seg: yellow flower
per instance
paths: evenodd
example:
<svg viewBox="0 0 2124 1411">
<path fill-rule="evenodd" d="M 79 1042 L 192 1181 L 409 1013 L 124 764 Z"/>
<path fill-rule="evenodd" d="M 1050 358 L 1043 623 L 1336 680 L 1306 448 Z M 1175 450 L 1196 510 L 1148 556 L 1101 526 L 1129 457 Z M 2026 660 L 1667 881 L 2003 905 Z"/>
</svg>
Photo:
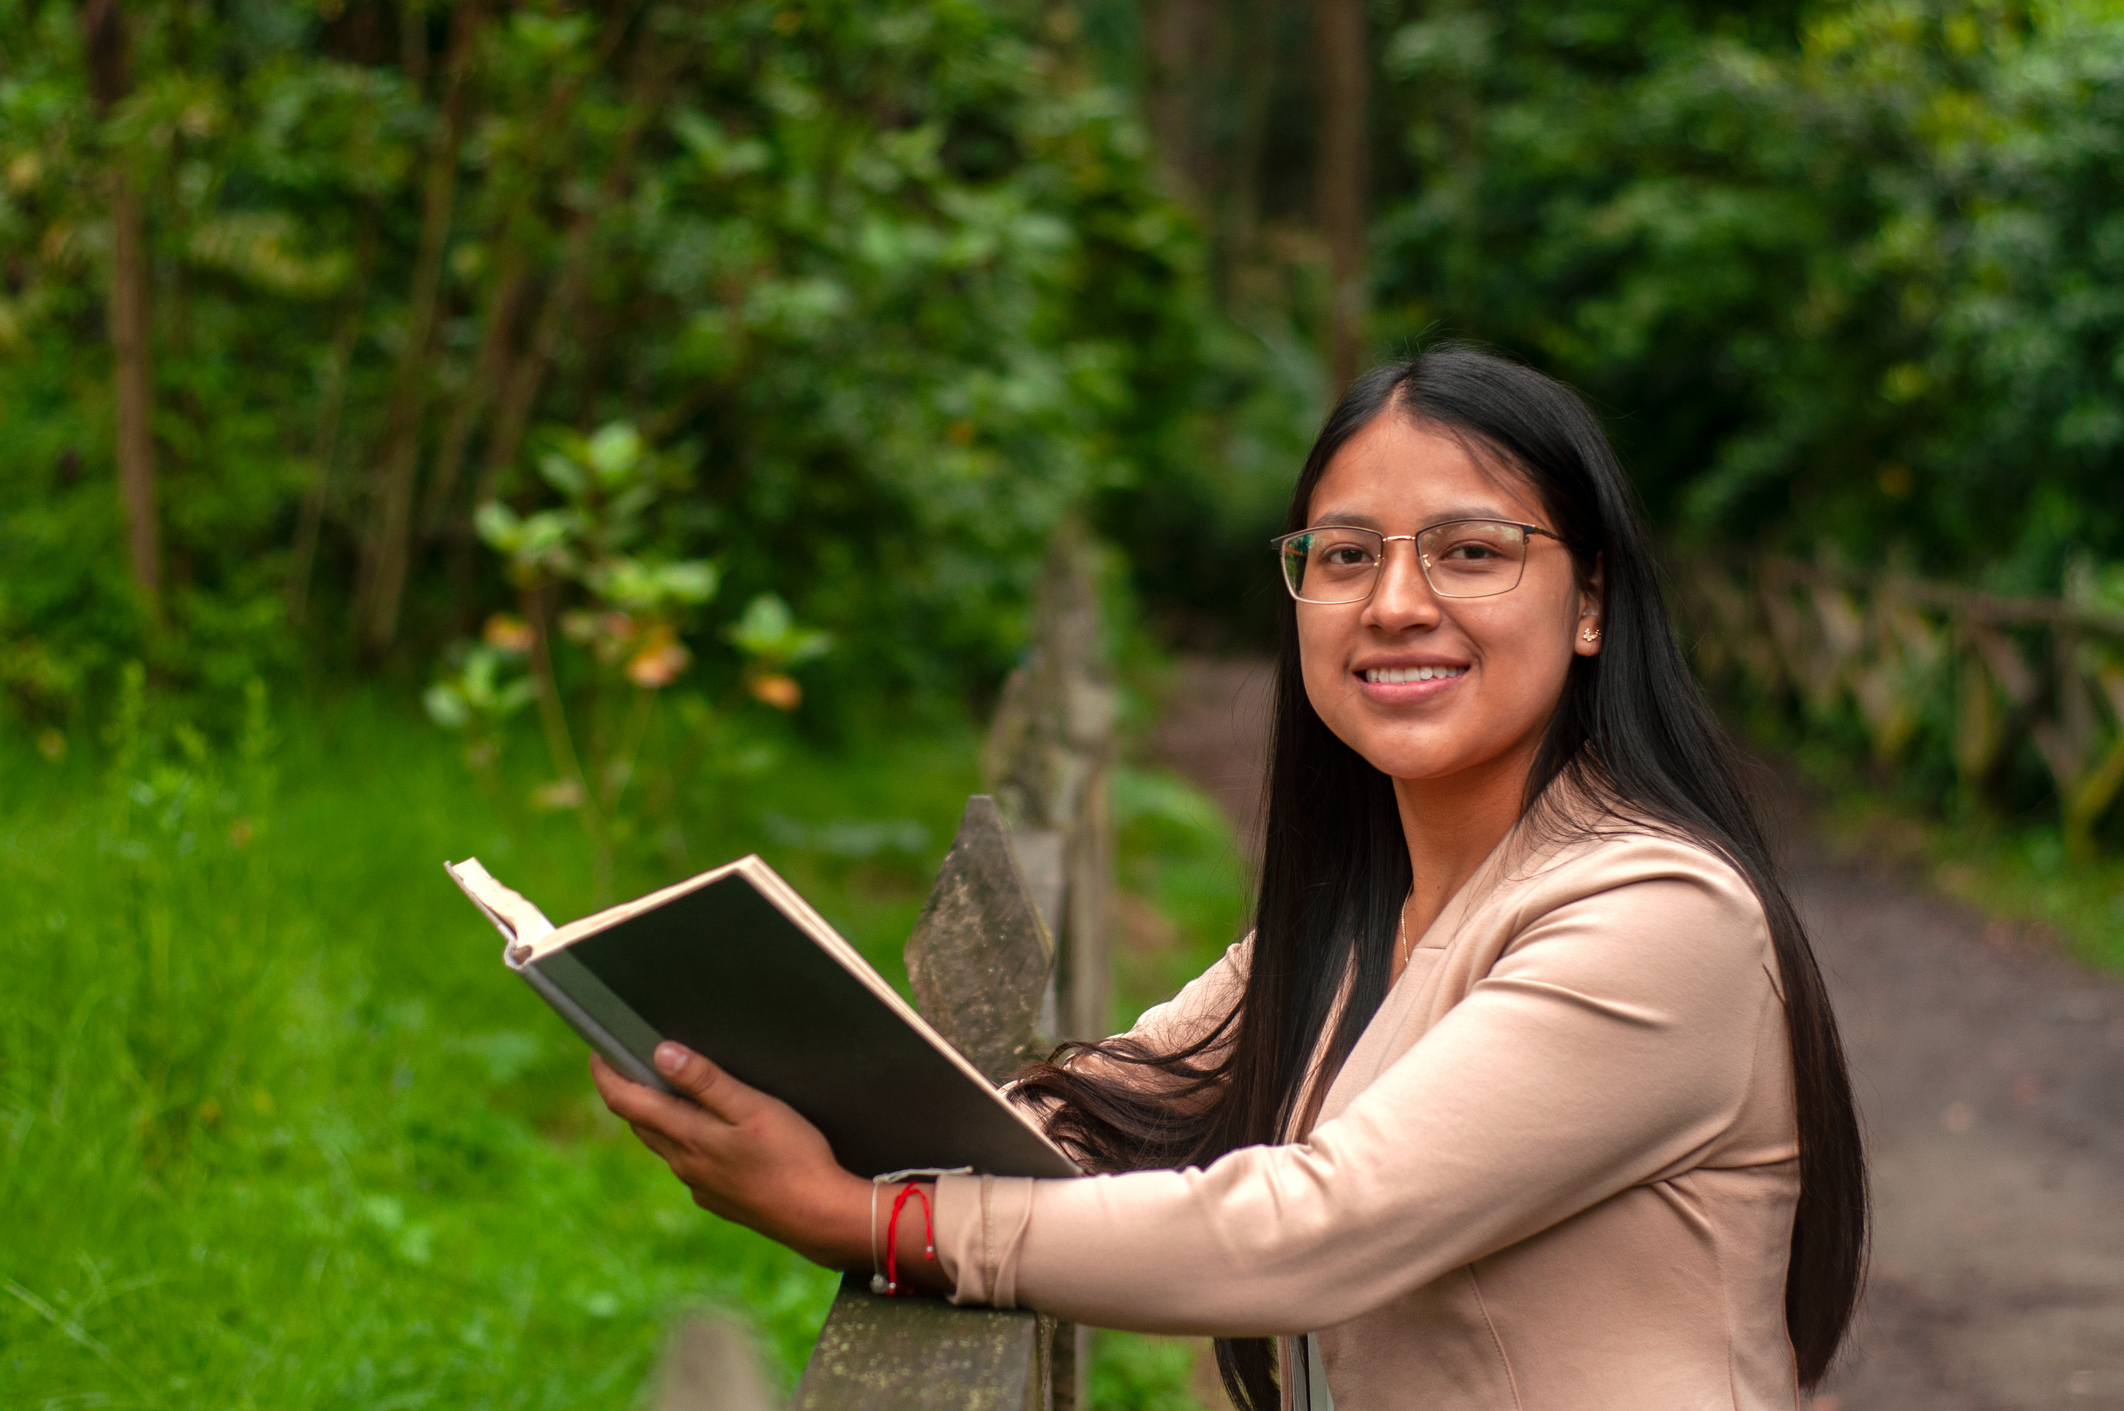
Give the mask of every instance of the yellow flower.
<svg viewBox="0 0 2124 1411">
<path fill-rule="evenodd" d="M 660 624 L 646 633 L 640 646 L 626 664 L 625 673 L 632 683 L 643 689 L 659 689 L 672 683 L 690 665 L 691 655 L 670 626 Z"/>
<path fill-rule="evenodd" d="M 747 690 L 757 699 L 775 708 L 786 712 L 795 710 L 802 701 L 802 688 L 796 680 L 785 674 L 776 673 L 755 677 L 747 682 Z"/>
<path fill-rule="evenodd" d="M 490 616 L 483 625 L 482 638 L 486 645 L 501 651 L 512 653 L 527 653 L 533 645 L 533 632 L 528 622 L 518 616 L 499 612 Z"/>
</svg>

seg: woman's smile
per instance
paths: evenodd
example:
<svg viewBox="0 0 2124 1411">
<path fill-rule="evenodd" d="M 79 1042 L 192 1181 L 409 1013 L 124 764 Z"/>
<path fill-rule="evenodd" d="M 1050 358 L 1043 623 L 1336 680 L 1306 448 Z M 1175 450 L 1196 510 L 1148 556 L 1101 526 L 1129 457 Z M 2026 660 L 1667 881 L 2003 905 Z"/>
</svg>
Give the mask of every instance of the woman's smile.
<svg viewBox="0 0 2124 1411">
<path fill-rule="evenodd" d="M 1434 700 L 1465 678 L 1471 669 L 1466 662 L 1451 662 L 1425 658 L 1398 658 L 1372 661 L 1358 666 L 1354 671 L 1364 685 L 1364 692 L 1369 698 L 1382 704 L 1402 704 Z"/>
</svg>

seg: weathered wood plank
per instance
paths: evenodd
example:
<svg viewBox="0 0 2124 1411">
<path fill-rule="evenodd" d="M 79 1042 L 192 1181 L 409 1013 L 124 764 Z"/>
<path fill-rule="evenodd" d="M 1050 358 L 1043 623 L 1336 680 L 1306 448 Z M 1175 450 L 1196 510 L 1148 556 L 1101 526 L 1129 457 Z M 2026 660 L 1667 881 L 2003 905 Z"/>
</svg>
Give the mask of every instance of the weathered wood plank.
<svg viewBox="0 0 2124 1411">
<path fill-rule="evenodd" d="M 701 1313 L 687 1316 L 675 1328 L 667 1347 L 651 1404 L 653 1411 L 774 1411 L 777 1399 L 768 1390 L 746 1331 L 729 1319 L 715 1314 Z"/>
<path fill-rule="evenodd" d="M 919 1012 L 992 1081 L 1002 1082 L 1026 1059 L 1054 956 L 1053 944 L 1025 883 L 995 801 L 986 795 L 970 797 L 960 828 L 904 953 Z"/>
<path fill-rule="evenodd" d="M 1055 1324 L 1031 1312 L 961 1309 L 931 1298 L 881 1298 L 850 1276 L 843 1284 L 796 1391 L 792 1411 L 1049 1411 L 1053 1404 L 1048 1387 Z"/>
</svg>

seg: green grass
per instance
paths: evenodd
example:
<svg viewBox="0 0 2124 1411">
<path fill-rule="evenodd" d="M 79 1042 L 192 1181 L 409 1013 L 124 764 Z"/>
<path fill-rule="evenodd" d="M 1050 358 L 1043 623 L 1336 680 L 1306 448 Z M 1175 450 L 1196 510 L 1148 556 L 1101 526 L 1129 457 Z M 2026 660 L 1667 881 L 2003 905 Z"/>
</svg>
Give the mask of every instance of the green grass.
<svg viewBox="0 0 2124 1411">
<path fill-rule="evenodd" d="M 210 751 L 186 733 L 136 731 L 131 760 L 51 762 L 11 741 L 0 748 L 0 1199 L 0 1406 L 542 1407 L 626 1405 L 637 1397 L 666 1322 L 693 1303 L 731 1308 L 757 1330 L 780 1377 L 802 1364 L 829 1303 L 833 1277 L 692 1207 L 680 1185 L 594 1102 L 578 1041 L 496 963 L 499 940 L 442 875 L 441 861 L 474 853 L 561 920 L 589 906 L 581 837 L 568 817 L 538 816 L 476 791 L 452 744 L 410 713 L 363 698 L 303 715 L 277 749 Z M 897 952 L 976 777 L 972 737 L 928 737 L 829 761 L 790 746 L 754 763 L 744 787 L 688 802 L 691 867 L 757 847 L 896 979 Z M 621 884 L 631 890 L 666 878 L 641 864 Z"/>
<path fill-rule="evenodd" d="M 1238 853 L 1231 823 L 1214 802 L 1176 776 L 1159 770 L 1123 768 L 1111 775 L 1111 805 L 1116 827 L 1117 879 L 1121 890 L 1115 952 L 1115 1028 L 1127 1027 L 1144 1008 L 1161 1001 L 1212 964 L 1244 930 L 1248 904 L 1248 875 Z"/>
<path fill-rule="evenodd" d="M 784 1387 L 807 1357 L 831 1297 L 834 1277 L 693 1207 L 682 1188 L 593 1099 L 580 1043 L 497 963 L 499 940 L 442 875 L 442 860 L 476 854 L 560 921 L 590 908 L 587 854 L 573 819 L 527 808 L 534 743 L 516 751 L 523 769 L 483 793 L 448 739 L 398 703 L 360 696 L 291 713 L 221 749 L 180 728 L 136 724 L 100 759 L 78 748 L 57 763 L 4 736 L 0 743 L 0 1244 L 0 1407 L 611 1407 L 639 1403 L 666 1326 L 684 1308 L 713 1304 L 750 1324 Z M 766 726 L 676 812 L 685 855 L 644 847 L 618 883 L 626 895 L 748 850 L 759 850 L 898 983 L 898 952 L 978 776 L 974 732 L 945 730 L 823 756 Z M 1127 885 L 1166 917 L 1163 948 L 1130 972 L 1124 1003 L 1151 1003 L 1217 953 L 1238 926 L 1237 867 L 1219 817 L 1177 782 L 1145 776 L 1118 785 Z M 1188 1345 L 1106 1337 L 1094 1383 L 1105 1407 L 1187 1407 Z"/>
<path fill-rule="evenodd" d="M 1092 1370 L 1088 1382 L 1092 1407 L 1131 1411 L 1204 1411 L 1206 1401 L 1197 1388 L 1216 1379 L 1207 1339 L 1189 1339 L 1103 1332 L 1095 1338 Z M 1229 1405 L 1220 1393 L 1213 1403 L 1221 1409 Z"/>
</svg>

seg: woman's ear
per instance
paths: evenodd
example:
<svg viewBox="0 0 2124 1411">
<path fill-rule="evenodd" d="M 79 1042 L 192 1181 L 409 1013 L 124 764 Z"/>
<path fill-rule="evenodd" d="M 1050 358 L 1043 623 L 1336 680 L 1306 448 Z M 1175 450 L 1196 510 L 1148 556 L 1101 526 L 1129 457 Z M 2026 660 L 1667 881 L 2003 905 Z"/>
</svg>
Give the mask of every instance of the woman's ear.
<svg viewBox="0 0 2124 1411">
<path fill-rule="evenodd" d="M 1578 593 L 1578 616 L 1573 638 L 1573 650 L 1579 656 L 1594 656 L 1599 653 L 1604 619 L 1604 600 L 1602 563 L 1597 557 L 1593 568 L 1581 584 Z"/>
</svg>

